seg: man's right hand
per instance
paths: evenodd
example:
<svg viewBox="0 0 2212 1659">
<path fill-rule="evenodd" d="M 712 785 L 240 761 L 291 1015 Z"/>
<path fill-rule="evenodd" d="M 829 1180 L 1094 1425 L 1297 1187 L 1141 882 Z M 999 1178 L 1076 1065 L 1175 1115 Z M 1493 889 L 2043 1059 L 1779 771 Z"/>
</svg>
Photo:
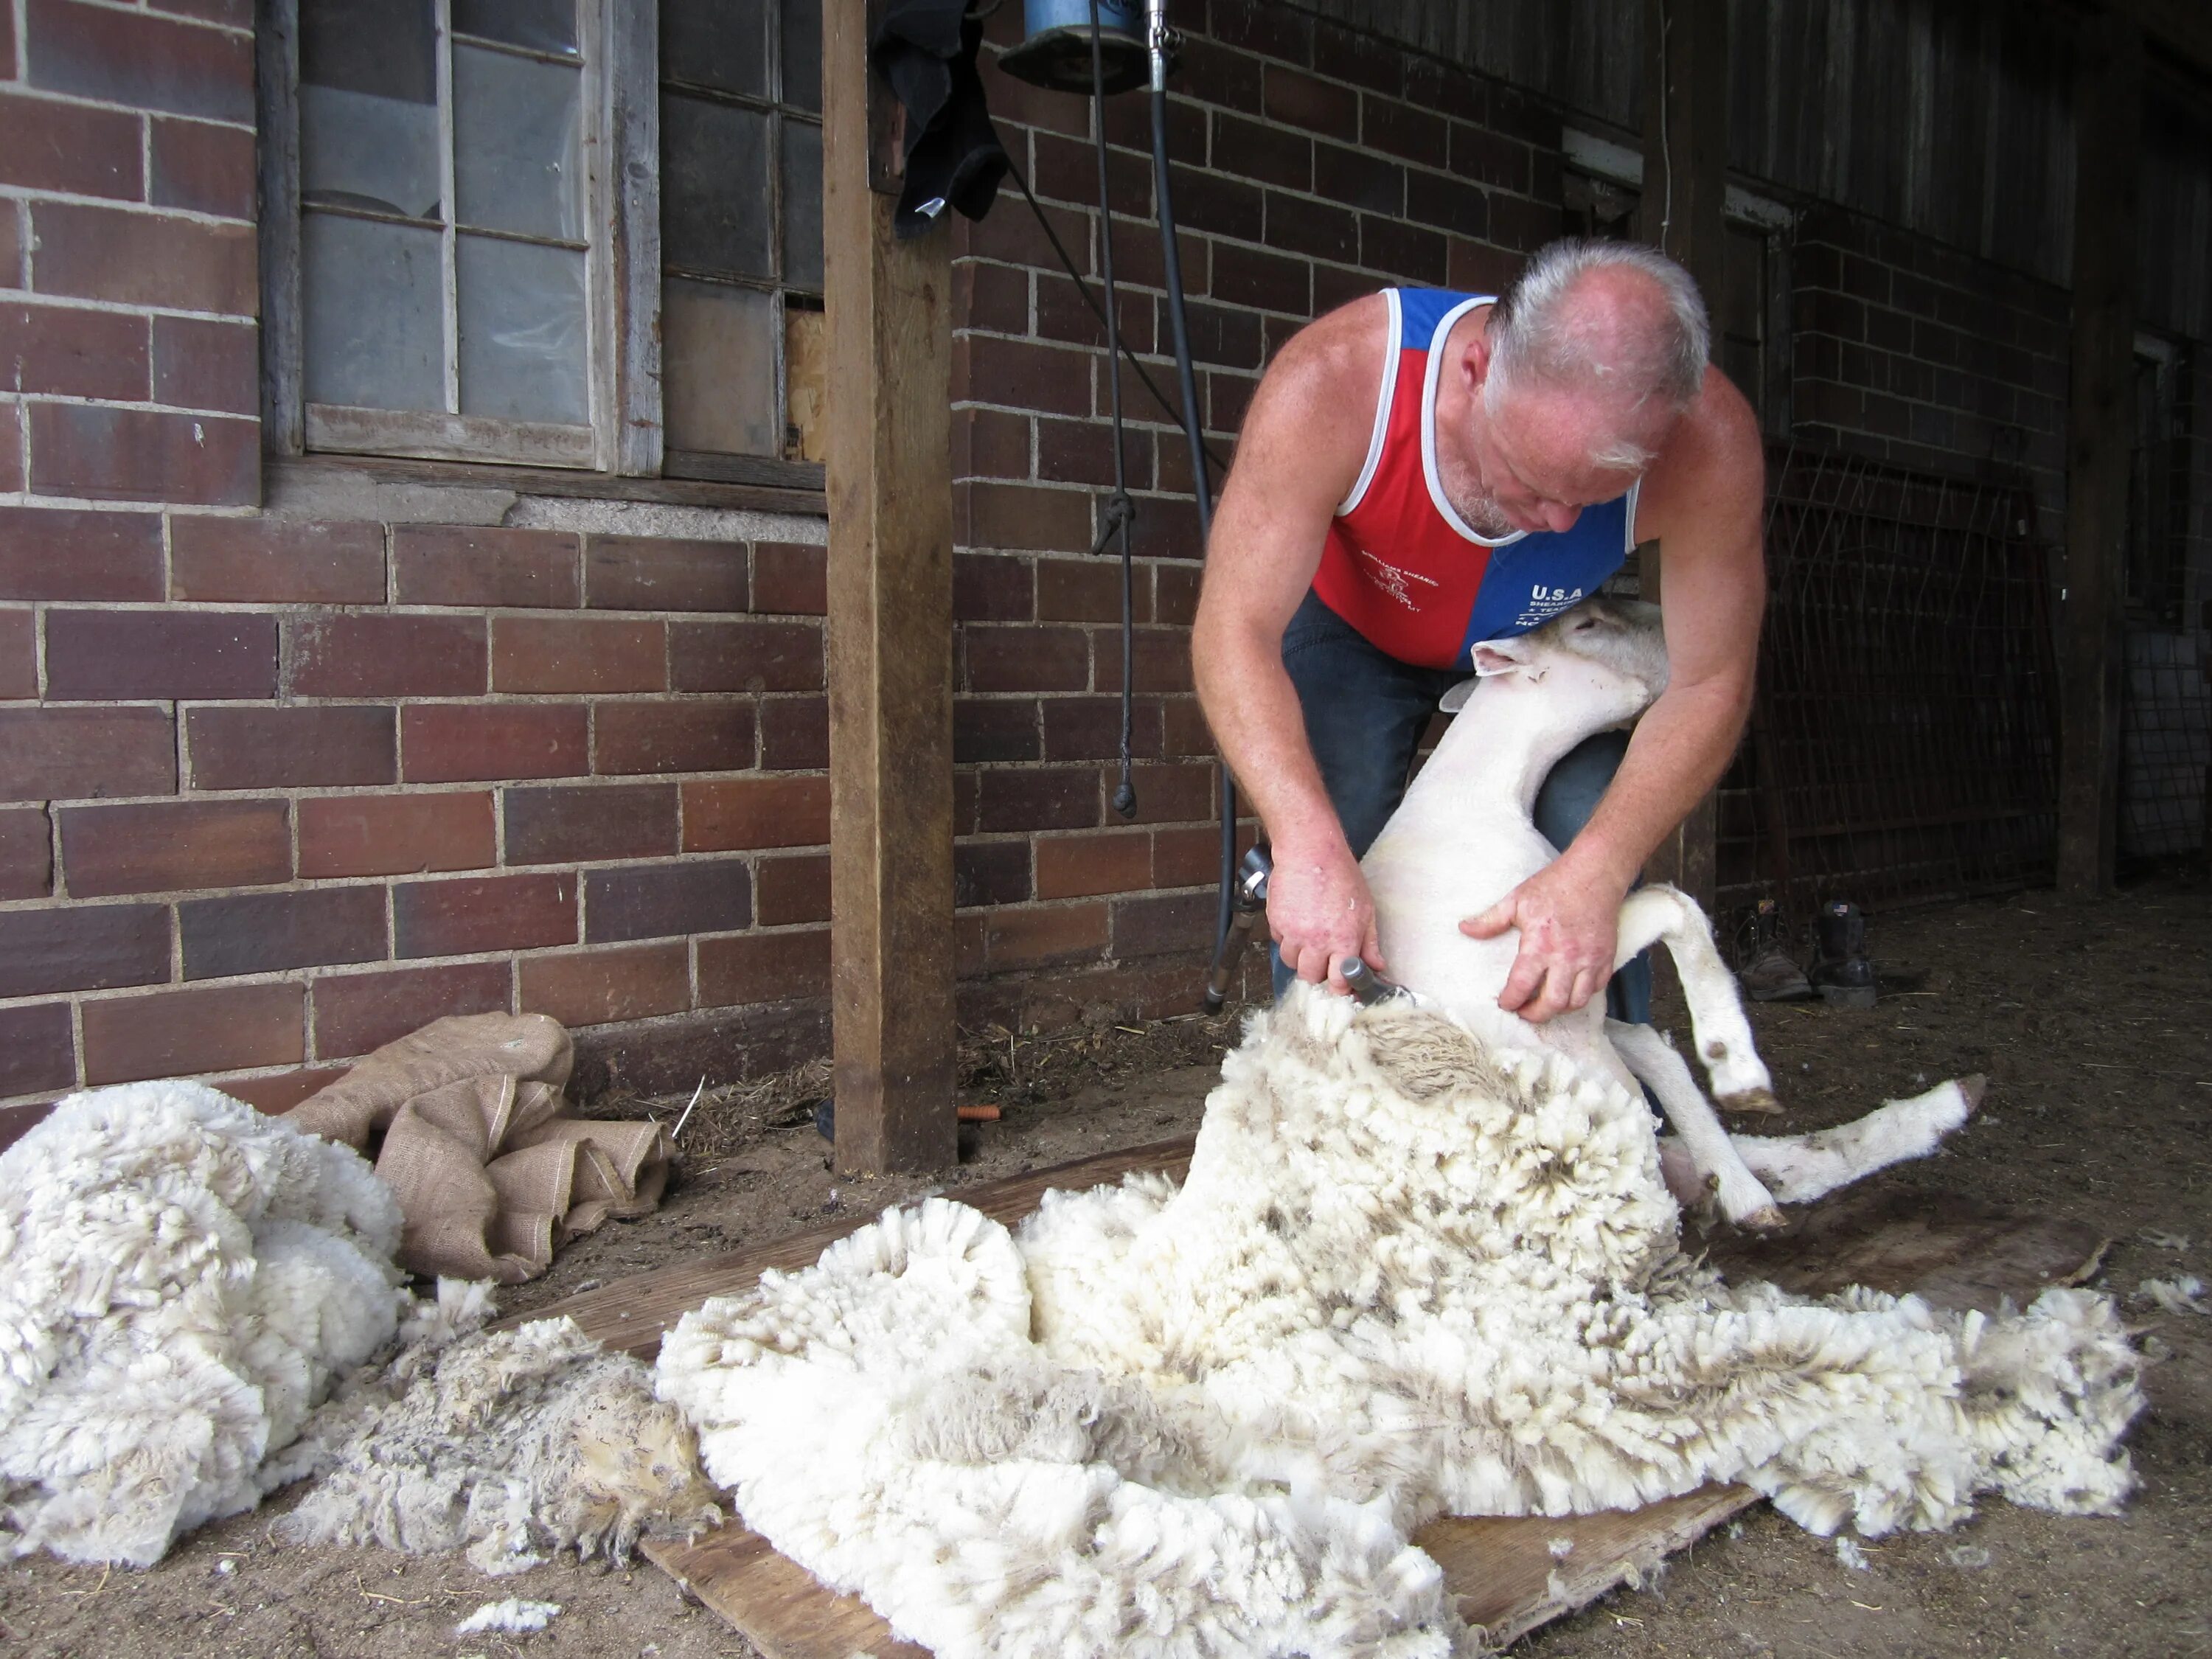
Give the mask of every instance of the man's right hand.
<svg viewBox="0 0 2212 1659">
<path fill-rule="evenodd" d="M 1379 947 L 1375 907 L 1367 883 L 1348 848 L 1340 840 L 1333 848 L 1292 849 L 1277 844 L 1273 849 L 1274 866 L 1268 883 L 1267 915 L 1270 930 L 1285 963 L 1299 979 L 1324 984 L 1339 994 L 1349 994 L 1338 966 L 1346 957 L 1358 956 L 1379 974 L 1388 970 Z"/>
</svg>

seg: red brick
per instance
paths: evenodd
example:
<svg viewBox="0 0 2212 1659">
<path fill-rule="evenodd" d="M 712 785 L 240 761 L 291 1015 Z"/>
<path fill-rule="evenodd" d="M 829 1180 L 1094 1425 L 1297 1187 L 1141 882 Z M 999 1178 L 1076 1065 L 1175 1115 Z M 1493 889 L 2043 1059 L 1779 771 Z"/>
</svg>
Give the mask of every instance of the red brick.
<svg viewBox="0 0 2212 1659">
<path fill-rule="evenodd" d="M 176 791 L 175 747 L 171 718 L 166 710 L 152 708 L 41 708 L 0 709 L 0 799 L 37 800 L 96 799 L 104 796 L 165 794 Z"/>
<path fill-rule="evenodd" d="M 172 520 L 171 596 L 180 599 L 318 605 L 375 605 L 386 597 L 383 530 L 378 524 L 291 521 L 273 519 L 180 516 Z"/>
<path fill-rule="evenodd" d="M 500 692 L 528 693 L 656 691 L 665 688 L 665 629 L 662 623 L 607 619 L 500 617 L 493 622 L 493 688 Z"/>
<path fill-rule="evenodd" d="M 788 691 L 820 690 L 824 679 L 823 629 L 814 623 L 747 619 L 717 623 L 680 622 L 671 624 L 672 683 L 676 690 L 690 691 Z"/>
<path fill-rule="evenodd" d="M 184 979 L 189 980 L 247 975 L 306 967 L 380 960 L 386 956 L 386 890 L 380 884 L 294 890 L 277 893 L 231 895 L 179 903 L 177 909 Z"/>
<path fill-rule="evenodd" d="M 1034 761 L 1041 757 L 1038 728 L 1038 702 L 1035 699 L 980 698 L 956 697 L 953 707 L 953 760 L 957 766 L 996 762 Z"/>
<path fill-rule="evenodd" d="M 1188 633 L 1180 629 L 1144 628 L 1133 632 L 1135 688 L 1138 692 L 1188 692 L 1193 687 Z M 1095 637 L 1097 683 L 1103 687 L 1119 687 L 1121 673 L 1121 642 L 1118 630 L 1100 629 Z"/>
<path fill-rule="evenodd" d="M 603 774 L 629 775 L 751 769 L 755 757 L 755 710 L 750 701 L 721 700 L 710 702 L 603 702 L 597 707 L 593 727 L 594 770 Z"/>
<path fill-rule="evenodd" d="M 37 600 L 143 601 L 161 599 L 161 521 L 154 514 L 0 507 L 0 598 Z"/>
<path fill-rule="evenodd" d="M 953 562 L 952 601 L 955 621 L 1029 621 L 1036 614 L 1034 581 L 1029 560 L 998 554 L 956 552 Z"/>
<path fill-rule="evenodd" d="M 31 204 L 33 282 L 41 293 L 240 316 L 254 315 L 258 301 L 257 246 L 253 226 L 210 223 L 169 215 L 40 200 Z"/>
<path fill-rule="evenodd" d="M 1113 903 L 1113 955 L 1121 959 L 1176 952 L 1204 953 L 1210 950 L 1218 915 L 1218 898 L 1212 891 L 1120 899 Z"/>
<path fill-rule="evenodd" d="M 1270 62 L 1264 69 L 1263 111 L 1268 118 L 1344 139 L 1354 138 L 1359 131 L 1358 97 L 1352 88 Z"/>
<path fill-rule="evenodd" d="M 210 1085 L 269 1115 L 281 1115 L 346 1074 L 350 1068 L 343 1066 L 298 1067 L 278 1073 L 213 1079 Z"/>
<path fill-rule="evenodd" d="M 962 326 L 1010 334 L 1025 334 L 1029 327 L 1029 272 L 1011 267 L 966 259 L 954 264 L 953 313 Z"/>
<path fill-rule="evenodd" d="M 254 135 L 250 130 L 186 120 L 155 118 L 150 123 L 149 146 L 151 169 L 148 199 L 159 205 L 183 208 L 217 216 L 249 220 L 255 216 L 257 179 Z"/>
<path fill-rule="evenodd" d="M 1219 836 L 1218 826 L 1161 829 L 1153 833 L 1153 886 L 1169 888 L 1216 884 L 1218 878 Z"/>
<path fill-rule="evenodd" d="M 1312 188 L 1315 193 L 1343 205 L 1391 215 L 1403 213 L 1405 196 L 1405 169 L 1401 165 L 1358 151 L 1325 143 L 1316 146 Z"/>
<path fill-rule="evenodd" d="M 791 931 L 747 933 L 698 941 L 698 1005 L 704 1008 L 792 1000 L 827 994 L 830 982 L 830 943 L 829 929 L 817 927 Z"/>
<path fill-rule="evenodd" d="M 750 870 L 743 859 L 689 859 L 674 863 L 585 872 L 586 938 L 592 944 L 736 930 L 750 925 L 752 915 Z"/>
<path fill-rule="evenodd" d="M 462 606 L 529 606 L 574 608 L 580 602 L 579 538 L 573 533 L 547 531 L 435 526 L 395 526 L 392 530 L 392 557 L 396 599 L 400 604 Z"/>
<path fill-rule="evenodd" d="M 0 386 L 12 392 L 143 401 L 151 386 L 146 318 L 106 312 L 47 306 L 0 306 Z"/>
<path fill-rule="evenodd" d="M 763 927 L 828 921 L 831 917 L 831 862 L 828 854 L 803 854 L 760 859 L 756 873 L 757 921 Z"/>
<path fill-rule="evenodd" d="M 1442 283 L 1448 266 L 1448 247 L 1443 236 L 1420 225 L 1408 223 L 1401 219 L 1374 215 L 1361 216 L 1361 264 L 1370 270 L 1380 270 L 1412 282 L 1430 284 Z M 1552 210 L 1552 226 L 1541 240 L 1549 240 L 1559 234 L 1558 214 Z M 1514 198 L 1499 198 L 1498 212 L 1503 216 L 1504 205 Z"/>
<path fill-rule="evenodd" d="M 219 410 L 258 417 L 259 410 L 258 331 L 253 325 L 204 319 L 161 316 L 153 319 L 155 401 L 177 408 Z"/>
<path fill-rule="evenodd" d="M 763 614 L 824 615 L 827 609 L 826 547 L 792 544 L 757 544 L 753 550 L 753 609 Z"/>
<path fill-rule="evenodd" d="M 143 192 L 140 117 L 133 114 L 0 92 L 0 184 L 71 194 L 137 200 Z"/>
<path fill-rule="evenodd" d="M 1162 623 L 1187 627 L 1194 621 L 1202 575 L 1198 566 L 1184 564 L 1162 564 L 1153 567 L 1155 599 L 1151 619 Z"/>
<path fill-rule="evenodd" d="M 1101 823 L 1100 773 L 1094 767 L 1049 769 L 1030 768 L 994 769 L 981 775 L 977 828 L 984 832 L 1085 828 Z"/>
<path fill-rule="evenodd" d="M 386 785 L 397 780 L 393 711 L 387 707 L 301 705 L 278 708 L 234 707 L 191 708 L 185 716 L 191 787 L 202 790 Z"/>
<path fill-rule="evenodd" d="M 1076 628 L 1036 626 L 983 628 L 969 625 L 960 631 L 965 689 L 973 691 L 1079 691 L 1089 689 L 1091 670 L 1086 631 Z"/>
<path fill-rule="evenodd" d="M 0 405 L 0 492 L 10 493 L 21 491 L 25 483 L 22 459 L 22 422 L 21 405 L 11 404 Z M 12 216 L 5 200 L 0 200 L 0 265 L 4 265 L 6 252 L 6 230 Z"/>
<path fill-rule="evenodd" d="M 1053 762 L 1118 759 L 1121 736 L 1121 718 L 1119 696 L 1046 698 L 1042 702 L 1043 735 L 1042 758 Z M 1163 753 L 1160 700 L 1152 696 L 1133 697 L 1130 721 L 1130 750 L 1137 759 L 1158 758 Z"/>
<path fill-rule="evenodd" d="M 678 851 L 678 787 L 667 785 L 508 788 L 503 792 L 505 862 L 512 865 L 634 858 Z"/>
<path fill-rule="evenodd" d="M 576 877 L 571 872 L 460 878 L 400 884 L 392 890 L 396 956 L 404 958 L 447 956 L 573 944 L 577 940 Z"/>
<path fill-rule="evenodd" d="M 1267 197 L 1266 241 L 1270 246 L 1312 258 L 1349 263 L 1358 260 L 1358 216 L 1349 210 L 1281 191 L 1269 191 Z"/>
<path fill-rule="evenodd" d="M 1188 763 L 1134 766 L 1131 778 L 1139 799 L 1135 822 L 1148 823 L 1182 823 L 1211 819 L 1216 810 L 1213 792 L 1215 769 L 1208 763 Z"/>
<path fill-rule="evenodd" d="M 482 618 L 401 614 L 359 614 L 309 617 L 293 630 L 291 690 L 299 696 L 331 697 L 444 696 L 483 695 L 486 688 L 485 624 Z"/>
<path fill-rule="evenodd" d="M 88 1001 L 82 1006 L 86 1083 L 90 1085 L 300 1062 L 304 1057 L 304 986 L 295 982 L 206 987 Z"/>
<path fill-rule="evenodd" d="M 168 907 L 158 904 L 76 905 L 0 912 L 0 997 L 14 998 L 167 981 L 170 976 L 170 925 Z"/>
<path fill-rule="evenodd" d="M 0 200 L 0 289 L 15 289 L 27 286 L 24 273 L 27 244 L 23 220 L 13 201 Z"/>
<path fill-rule="evenodd" d="M 290 823 L 284 801 L 170 802 L 60 808 L 59 812 L 63 878 L 71 896 L 81 897 L 246 886 L 284 882 L 291 876 Z"/>
<path fill-rule="evenodd" d="M 495 846 L 492 798 L 488 792 L 312 797 L 299 802 L 300 873 L 303 879 L 483 868 L 494 864 Z"/>
<path fill-rule="evenodd" d="M 986 950 L 988 963 L 993 970 L 1049 966 L 1099 959 L 1109 939 L 1109 915 L 1104 902 L 1088 902 L 1047 907 L 1003 907 L 986 912 Z"/>
<path fill-rule="evenodd" d="M 0 1008 L 0 1096 L 16 1096 L 49 1091 L 66 1091 L 75 1085 L 76 1075 L 70 1008 L 65 1002 Z M 0 1123 L 0 1144 L 11 1138 L 9 1129 L 27 1129 L 29 1121 Z"/>
<path fill-rule="evenodd" d="M 1214 296 L 1225 301 L 1304 316 L 1311 310 L 1310 269 L 1304 261 L 1234 244 L 1222 244 L 1216 248 L 1212 288 Z"/>
<path fill-rule="evenodd" d="M 1038 419 L 1036 472 L 1039 482 L 1085 483 L 1103 489 L 1114 483 L 1111 429 L 1094 420 Z M 1148 486 L 1153 471 L 1151 434 L 1139 428 L 1125 432 L 1124 474 L 1128 487 L 1140 489 Z"/>
<path fill-rule="evenodd" d="M 198 699 L 268 698 L 276 689 L 277 621 L 271 615 L 220 612 L 57 610 L 46 614 L 47 696 L 58 699 L 191 698 Z"/>
<path fill-rule="evenodd" d="M 518 1006 L 520 1011 L 548 1013 L 573 1029 L 682 1012 L 690 1006 L 687 946 L 679 942 L 523 958 L 518 963 Z"/>
<path fill-rule="evenodd" d="M 830 838 L 830 782 L 825 776 L 779 775 L 743 778 L 690 781 L 681 785 L 684 851 L 744 850 L 767 848 L 825 845 Z"/>
<path fill-rule="evenodd" d="M 366 1054 L 447 1015 L 507 1012 L 510 1003 L 511 966 L 505 960 L 316 976 L 312 986 L 313 1051 L 318 1059 L 336 1059 Z"/>
<path fill-rule="evenodd" d="M 1116 831 L 1096 835 L 1041 837 L 1035 842 L 1036 897 L 1046 900 L 1142 890 L 1152 884 L 1151 836 L 1142 831 Z"/>
<path fill-rule="evenodd" d="M 413 704 L 400 710 L 403 776 L 409 783 L 486 781 L 584 775 L 589 769 L 588 714 L 582 704 Z"/>
<path fill-rule="evenodd" d="M 251 38 L 137 12 L 75 3 L 70 0 L 27 0 L 27 78 L 34 87 L 132 107 L 248 124 L 255 118 L 254 59 Z"/>
<path fill-rule="evenodd" d="M 1310 138 L 1217 111 L 1212 118 L 1211 158 L 1213 170 L 1235 177 L 1304 191 L 1313 189 L 1314 145 Z"/>
<path fill-rule="evenodd" d="M 1032 897 L 1030 844 L 1026 839 L 994 842 L 964 841 L 956 845 L 954 857 L 954 903 L 957 908 L 1023 902 Z"/>
<path fill-rule="evenodd" d="M 586 603 L 596 608 L 651 611 L 742 611 L 750 608 L 746 552 L 743 543 L 665 540 L 653 538 L 595 535 L 590 539 L 585 558 Z"/>
<path fill-rule="evenodd" d="M 1085 490 L 973 480 L 954 485 L 955 540 L 966 547 L 1078 553 L 1087 552 L 1092 542 L 1091 494 Z"/>
<path fill-rule="evenodd" d="M 762 767 L 773 769 L 823 769 L 829 765 L 829 725 L 827 699 L 821 697 L 779 697 L 763 700 L 758 708 Z"/>
<path fill-rule="evenodd" d="M 47 896 L 52 888 L 52 864 L 50 822 L 45 811 L 38 808 L 0 809 L 0 900 L 21 900 Z"/>
<path fill-rule="evenodd" d="M 1070 415 L 1088 414 L 1091 404 L 1091 353 L 1025 340 L 985 334 L 963 334 L 954 339 L 951 384 L 957 399 Z"/>
<path fill-rule="evenodd" d="M 956 478 L 975 476 L 1024 478 L 1030 474 L 1030 422 L 1028 417 L 1002 410 L 969 407 L 955 410 L 951 467 Z"/>
<path fill-rule="evenodd" d="M 27 608 L 0 608 L 0 699 L 27 699 L 38 696 L 37 633 L 35 612 Z"/>
<path fill-rule="evenodd" d="M 30 407 L 30 478 L 33 489 L 58 495 L 207 505 L 258 506 L 260 447 L 258 421 L 66 404 L 38 404 Z"/>
<path fill-rule="evenodd" d="M 1119 559 L 1040 559 L 1036 563 L 1036 610 L 1039 619 L 1051 621 L 1119 622 L 1121 602 L 1121 569 Z M 1141 624 L 1151 620 L 1150 592 L 1142 570 L 1137 572 L 1133 597 L 1133 620 Z"/>
<path fill-rule="evenodd" d="M 149 9 L 158 13 L 170 13 L 242 29 L 252 27 L 254 10 L 252 0 L 146 0 Z"/>
</svg>

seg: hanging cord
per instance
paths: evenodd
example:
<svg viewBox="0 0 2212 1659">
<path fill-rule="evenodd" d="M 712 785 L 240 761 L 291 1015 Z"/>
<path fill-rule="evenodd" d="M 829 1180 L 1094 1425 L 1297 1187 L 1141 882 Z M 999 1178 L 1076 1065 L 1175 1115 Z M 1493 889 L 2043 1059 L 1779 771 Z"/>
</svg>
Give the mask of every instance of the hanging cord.
<svg viewBox="0 0 2212 1659">
<path fill-rule="evenodd" d="M 1125 432 L 1120 368 L 1121 359 L 1109 204 L 1103 59 L 1097 0 L 1090 0 L 1092 106 L 1099 190 L 1100 241 L 1110 398 L 1114 485 L 1092 551 L 1099 554 L 1117 533 L 1121 549 L 1121 671 L 1119 781 L 1112 800 L 1115 811 L 1126 819 L 1133 818 L 1138 806 L 1132 774 L 1133 665 L 1133 586 L 1132 534 L 1137 507 L 1126 489 Z"/>
</svg>

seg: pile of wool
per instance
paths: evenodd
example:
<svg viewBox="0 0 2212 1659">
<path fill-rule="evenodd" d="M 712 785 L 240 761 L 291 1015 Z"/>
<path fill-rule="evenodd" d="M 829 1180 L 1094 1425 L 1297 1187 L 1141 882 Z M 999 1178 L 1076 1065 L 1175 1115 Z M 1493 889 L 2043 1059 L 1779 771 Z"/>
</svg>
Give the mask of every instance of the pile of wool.
<svg viewBox="0 0 2212 1659">
<path fill-rule="evenodd" d="M 278 1536 L 294 1543 L 376 1544 L 416 1553 L 464 1548 L 477 1569 L 495 1577 L 539 1565 L 560 1549 L 625 1561 L 641 1535 L 691 1534 L 720 1519 L 717 1492 L 701 1474 L 696 1437 L 674 1407 L 653 1399 L 652 1374 L 636 1359 L 606 1352 L 568 1318 L 539 1319 L 502 1332 L 477 1329 L 491 1310 L 488 1285 L 441 1280 L 440 1302 L 388 1363 L 356 1372 L 310 1421 L 284 1459 L 286 1478 L 320 1477 L 297 1506 L 276 1523 Z"/>
<path fill-rule="evenodd" d="M 1299 988 L 1228 1058 L 1182 1188 L 1156 1179 L 1048 1198 L 1017 1234 L 945 1200 L 888 1213 L 817 1262 L 689 1315 L 663 1346 L 658 1382 L 697 1426 L 709 1472 L 733 1492 L 744 1521 L 830 1585 L 860 1594 L 902 1633 L 950 1659 L 983 1655 L 1352 1655 L 1427 1659 L 1480 1648 L 1411 1533 L 1437 1514 L 1552 1515 L 1634 1506 L 1717 1480 L 1748 1483 L 1813 1530 L 1948 1527 L 1984 1492 L 2071 1513 L 2112 1510 L 2131 1485 L 2119 1437 L 2140 1404 L 2136 1357 L 2106 1297 L 2051 1290 L 2023 1314 L 1986 1318 L 1859 1290 L 1814 1302 L 1759 1284 L 1730 1286 L 1682 1253 L 1644 1103 L 1558 1056 L 1517 1048 L 1507 1022 L 1480 1032 L 1402 1002 L 1368 1010 Z"/>
<path fill-rule="evenodd" d="M 391 1262 L 402 1226 L 398 1207 L 363 1159 L 197 1083 L 152 1081 L 71 1095 L 0 1157 L 0 1558 L 45 1548 L 76 1561 L 151 1565 L 183 1530 L 254 1506 L 270 1486 L 264 1460 L 292 1440 L 334 1379 L 391 1340 L 409 1299 Z"/>
</svg>

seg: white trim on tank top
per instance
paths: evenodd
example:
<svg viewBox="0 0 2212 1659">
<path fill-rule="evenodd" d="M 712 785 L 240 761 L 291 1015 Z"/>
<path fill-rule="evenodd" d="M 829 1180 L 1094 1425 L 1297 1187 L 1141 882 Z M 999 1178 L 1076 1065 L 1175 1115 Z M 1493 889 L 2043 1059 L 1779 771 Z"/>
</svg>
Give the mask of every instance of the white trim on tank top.
<svg viewBox="0 0 2212 1659">
<path fill-rule="evenodd" d="M 1441 348 L 1458 319 L 1476 307 L 1494 303 L 1494 295 L 1474 295 L 1453 307 L 1439 321 L 1430 343 L 1421 410 L 1421 451 L 1424 477 L 1432 504 L 1448 526 L 1464 539 L 1486 547 L 1503 547 L 1523 538 L 1528 532 L 1517 531 L 1500 538 L 1486 538 L 1468 525 L 1448 499 L 1440 484 L 1435 441 L 1435 409 L 1442 366 Z"/>
<path fill-rule="evenodd" d="M 1370 485 L 1383 452 L 1392 407 L 1402 341 L 1403 325 L 1400 294 L 1396 289 L 1383 289 L 1388 314 L 1386 342 L 1380 392 L 1364 467 L 1350 493 L 1334 510 L 1334 516 L 1342 518 L 1357 508 Z"/>
</svg>

